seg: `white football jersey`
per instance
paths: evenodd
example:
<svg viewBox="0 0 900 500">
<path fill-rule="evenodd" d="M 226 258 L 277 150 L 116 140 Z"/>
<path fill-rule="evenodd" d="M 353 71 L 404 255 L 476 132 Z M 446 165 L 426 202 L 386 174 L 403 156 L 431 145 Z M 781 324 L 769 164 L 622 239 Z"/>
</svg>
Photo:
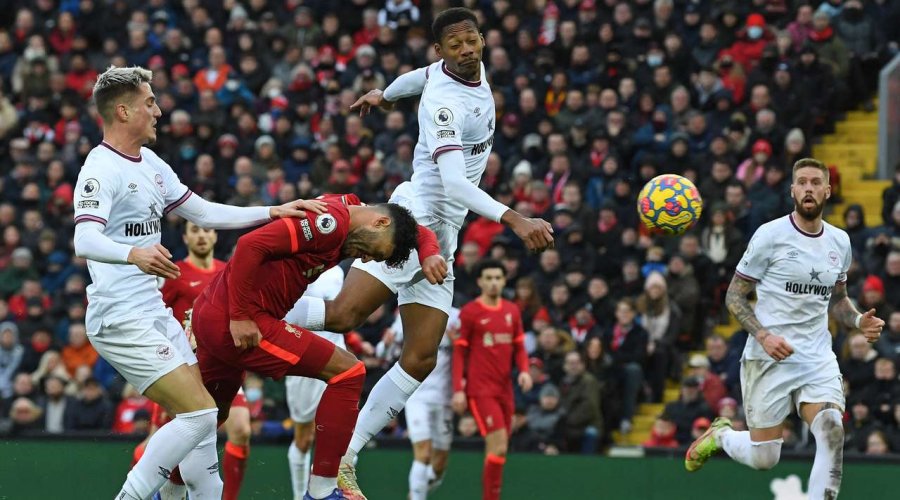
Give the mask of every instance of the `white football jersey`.
<svg viewBox="0 0 900 500">
<path fill-rule="evenodd" d="M 736 269 L 738 276 L 757 282 L 756 289 L 757 300 L 755 314 L 762 326 L 785 339 L 795 350 L 783 363 L 820 362 L 835 358 L 832 348 L 832 338 L 828 328 L 828 308 L 834 284 L 845 281 L 852 255 L 848 234 L 823 220 L 823 229 L 815 235 L 801 231 L 790 214 L 768 222 L 757 229 Z M 771 359 L 752 335 L 747 341 L 743 355 L 744 359 Z"/>
<path fill-rule="evenodd" d="M 344 270 L 339 266 L 334 266 L 320 274 L 316 280 L 309 284 L 303 296 L 308 296 L 321 298 L 325 300 L 332 300 L 340 293 L 344 280 Z M 322 331 L 314 331 L 315 334 L 341 347 L 345 347 L 344 334 Z M 298 323 L 291 320 L 292 316 L 296 315 L 295 310 L 297 306 L 296 303 L 293 309 L 286 314 L 285 320 L 292 323 Z"/>
<path fill-rule="evenodd" d="M 486 72 L 483 63 L 481 67 L 481 80 L 477 82 L 466 81 L 447 71 L 442 60 L 426 67 L 426 82 L 418 109 L 419 135 L 414 153 L 412 182 L 416 193 L 414 216 L 429 214 L 436 216 L 460 228 L 468 212 L 467 208 L 447 196 L 436 161 L 439 155 L 449 151 L 461 150 L 465 158 L 467 179 L 475 185 L 479 184 L 492 148 L 495 125 L 495 107 L 491 89 L 485 78 Z"/>
<path fill-rule="evenodd" d="M 434 369 L 411 396 L 410 401 L 414 398 L 417 402 L 439 405 L 449 404 L 452 396 L 452 358 L 453 344 L 446 332 L 439 345 L 436 364 Z M 454 307 L 450 310 L 447 329 L 459 329 L 459 309 Z M 403 331 L 399 315 L 393 327 L 397 335 L 397 340 L 402 341 Z"/>
<path fill-rule="evenodd" d="M 74 196 L 75 222 L 94 221 L 104 225 L 103 234 L 116 242 L 136 247 L 147 247 L 161 242 L 162 218 L 187 200 L 193 194 L 178 178 L 171 168 L 150 149 L 142 148 L 139 157 L 129 156 L 117 151 L 104 142 L 92 149 L 79 173 Z M 155 276 L 143 273 L 136 265 L 106 263 L 88 260 L 88 267 L 93 283 L 87 287 L 88 303 L 86 323 L 88 333 L 98 333 L 103 326 L 131 317 L 157 313 L 164 314 L 166 310 Z"/>
</svg>

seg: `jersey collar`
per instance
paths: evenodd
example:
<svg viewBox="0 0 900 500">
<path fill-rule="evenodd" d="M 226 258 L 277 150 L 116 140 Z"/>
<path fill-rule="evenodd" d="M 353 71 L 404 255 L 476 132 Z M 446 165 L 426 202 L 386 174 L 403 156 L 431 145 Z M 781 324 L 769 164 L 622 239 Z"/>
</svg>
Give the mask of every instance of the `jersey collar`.
<svg viewBox="0 0 900 500">
<path fill-rule="evenodd" d="M 446 67 L 445 62 L 441 62 L 441 67 L 442 71 L 448 76 L 454 80 L 466 86 L 471 87 L 479 87 L 481 84 L 481 80 L 477 81 L 478 82 L 466 80 L 455 74 L 449 71 Z"/>
<path fill-rule="evenodd" d="M 815 233 L 809 233 L 801 229 L 796 223 L 794 219 L 792 214 L 789 214 L 788 216 L 791 223 L 795 230 L 807 237 L 813 238 L 817 238 L 821 236 L 824 232 L 824 220 L 822 227 L 819 232 Z"/>
<path fill-rule="evenodd" d="M 127 155 L 116 149 L 106 142 L 102 140 L 101 145 L 107 148 L 123 158 L 132 162 L 139 163 L 143 160 L 141 155 L 135 156 Z"/>
</svg>

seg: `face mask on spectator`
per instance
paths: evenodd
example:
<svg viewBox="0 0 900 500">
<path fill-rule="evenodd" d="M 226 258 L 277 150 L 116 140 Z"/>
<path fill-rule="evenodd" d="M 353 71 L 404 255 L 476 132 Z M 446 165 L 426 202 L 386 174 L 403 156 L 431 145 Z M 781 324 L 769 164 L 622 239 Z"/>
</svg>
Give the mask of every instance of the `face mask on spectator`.
<svg viewBox="0 0 900 500">
<path fill-rule="evenodd" d="M 761 27 L 755 26 L 751 26 L 753 27 L 749 27 L 747 31 L 748 37 L 755 40 L 760 38 L 761 37 L 763 33 L 763 29 Z"/>
<path fill-rule="evenodd" d="M 257 401 L 261 399 L 262 395 L 262 390 L 259 388 L 249 388 L 245 390 L 245 396 L 248 402 L 252 403 Z"/>
<path fill-rule="evenodd" d="M 660 65 L 663 61 L 662 55 L 658 54 L 649 54 L 647 57 L 647 64 L 651 67 L 655 67 Z"/>
</svg>

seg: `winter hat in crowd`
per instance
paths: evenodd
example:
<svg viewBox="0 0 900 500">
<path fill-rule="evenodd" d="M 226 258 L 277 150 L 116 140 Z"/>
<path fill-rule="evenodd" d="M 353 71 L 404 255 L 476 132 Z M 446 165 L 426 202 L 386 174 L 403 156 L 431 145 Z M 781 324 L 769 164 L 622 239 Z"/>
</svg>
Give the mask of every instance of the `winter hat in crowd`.
<svg viewBox="0 0 900 500">
<path fill-rule="evenodd" d="M 755 154 L 761 152 L 763 152 L 770 156 L 772 155 L 772 147 L 768 140 L 763 139 L 759 139 L 755 141 L 752 147 L 752 153 Z"/>
<path fill-rule="evenodd" d="M 864 281 L 862 289 L 863 293 L 871 291 L 875 291 L 883 295 L 885 292 L 883 281 L 878 276 L 874 275 L 869 275 Z"/>
</svg>

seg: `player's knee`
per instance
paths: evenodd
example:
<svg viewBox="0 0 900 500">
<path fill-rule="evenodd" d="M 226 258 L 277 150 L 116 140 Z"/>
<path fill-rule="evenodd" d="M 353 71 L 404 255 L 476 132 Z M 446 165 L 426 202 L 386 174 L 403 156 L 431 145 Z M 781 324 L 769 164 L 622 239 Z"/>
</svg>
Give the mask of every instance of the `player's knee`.
<svg viewBox="0 0 900 500">
<path fill-rule="evenodd" d="M 400 364 L 405 372 L 417 380 L 421 382 L 432 372 L 436 365 L 437 359 L 437 352 L 418 352 L 414 350 L 404 351 L 401 356 Z"/>
<path fill-rule="evenodd" d="M 370 313 L 355 305 L 350 302 L 341 301 L 339 296 L 336 300 L 330 303 L 327 312 L 328 315 L 326 319 L 328 330 L 339 333 L 346 333 L 362 325 Z"/>
<path fill-rule="evenodd" d="M 229 441 L 236 445 L 245 446 L 250 443 L 251 431 L 250 421 L 242 421 L 234 425 L 229 429 L 228 436 Z"/>
<path fill-rule="evenodd" d="M 816 440 L 818 446 L 826 446 L 830 449 L 835 449 L 842 448 L 844 443 L 844 432 L 841 413 L 837 410 L 832 408 L 828 408 L 819 412 L 814 419 L 811 426 L 811 430 Z"/>
<path fill-rule="evenodd" d="M 338 370 L 338 374 L 330 378 L 327 382 L 330 386 L 338 384 L 362 388 L 362 384 L 366 375 L 365 365 L 360 361 L 353 357 L 353 362 L 344 369 Z"/>
<path fill-rule="evenodd" d="M 780 459 L 782 439 L 756 443 L 752 443 L 751 454 L 752 461 L 751 465 L 754 469 L 761 470 L 767 470 L 776 466 Z"/>
<path fill-rule="evenodd" d="M 311 449 L 313 442 L 313 435 L 310 431 L 306 433 L 298 433 L 294 440 L 294 444 L 300 452 L 305 453 Z"/>
</svg>

